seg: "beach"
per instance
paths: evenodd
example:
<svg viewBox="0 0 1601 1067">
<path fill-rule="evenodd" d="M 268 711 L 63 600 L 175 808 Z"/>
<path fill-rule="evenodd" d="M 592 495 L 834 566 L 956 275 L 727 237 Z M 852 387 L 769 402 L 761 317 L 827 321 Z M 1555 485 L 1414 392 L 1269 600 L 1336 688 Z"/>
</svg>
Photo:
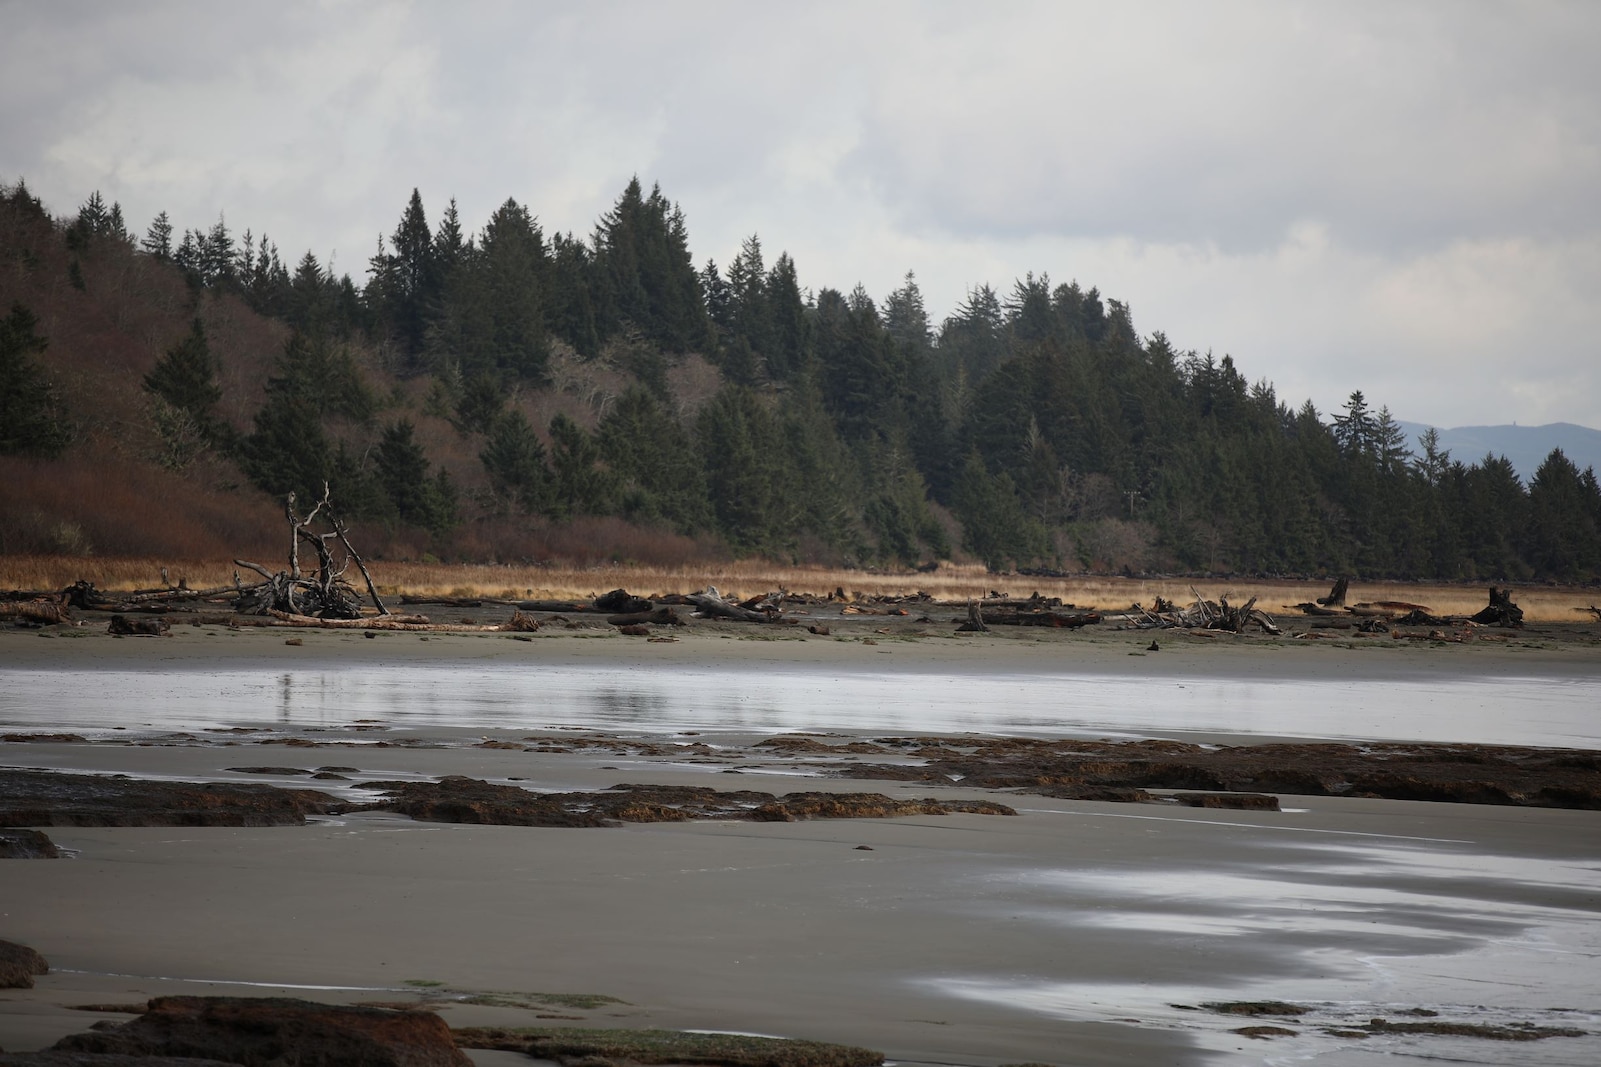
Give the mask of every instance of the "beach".
<svg viewBox="0 0 1601 1067">
<path fill-rule="evenodd" d="M 167 639 L 0 633 L 0 669 L 13 683 L 0 707 L 0 765 L 187 782 L 251 781 L 355 796 L 362 781 L 432 781 L 451 774 L 543 791 L 607 789 L 622 782 L 1000 801 L 1018 812 L 782 822 L 683 821 L 586 828 L 436 823 L 373 810 L 311 817 L 305 826 L 45 826 L 70 859 L 0 861 L 0 937 L 34 946 L 53 966 L 31 989 L 0 992 L 0 1049 L 35 1050 L 110 1016 L 74 1010 L 167 994 L 290 995 L 341 1003 L 408 1003 L 437 1009 L 451 1026 L 584 1025 L 735 1031 L 867 1046 L 903 1064 L 1364 1064 L 1443 1056 L 1470 1063 L 1589 1064 L 1601 1057 L 1596 869 L 1601 823 L 1596 811 L 1283 794 L 1277 812 L 1077 800 L 921 781 L 835 776 L 833 747 L 915 735 L 920 701 L 951 724 L 973 706 L 966 734 L 1010 733 L 976 710 L 984 694 L 1123 695 L 1208 681 L 1242 701 L 1367 684 L 1366 692 L 1524 686 L 1534 702 L 1588 700 L 1601 666 L 1592 628 L 1458 644 L 1370 637 L 1278 642 L 1115 630 L 915 637 L 910 621 L 871 619 L 820 636 L 729 625 L 688 626 L 672 643 L 619 637 L 600 627 L 531 634 L 414 634 L 175 626 Z M 1220 719 L 1207 703 L 1192 721 L 1144 719 L 1122 732 L 1215 745 L 1328 735 L 1289 707 Z M 1584 1032 L 1510 1044 L 1471 1034 L 1370 1029 L 1373 1018 Z M 393 717 L 339 706 L 387 678 L 444 694 L 400 702 Z M 1054 731 L 1032 710 L 1017 734 L 1093 737 L 1107 713 Z M 1269 1000 L 1306 1009 L 1301 1015 L 1238 1016 L 1218 1006 Z M 848 729 L 835 706 L 858 699 L 890 705 Z M 108 718 L 127 679 L 149 679 L 116 723 Z M 831 750 L 829 757 L 763 741 L 802 735 Z M 476 1063 L 528 1062 L 518 1053 L 472 1051 Z M 535 678 L 543 703 L 519 699 L 514 678 Z M 605 677 L 607 700 L 576 699 Z M 321 767 L 342 767 L 340 780 L 310 780 Z M 260 676 L 281 680 L 265 690 L 236 684 Z M 796 722 L 811 704 L 824 728 Z M 1270 1024 L 1276 1037 L 1236 1032 Z"/>
</svg>

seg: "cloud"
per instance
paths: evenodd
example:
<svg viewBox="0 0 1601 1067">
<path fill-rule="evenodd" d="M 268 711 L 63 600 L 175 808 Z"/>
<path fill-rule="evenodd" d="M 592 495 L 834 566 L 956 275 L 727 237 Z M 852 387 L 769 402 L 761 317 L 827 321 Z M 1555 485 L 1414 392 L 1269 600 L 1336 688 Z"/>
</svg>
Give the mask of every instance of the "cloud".
<svg viewBox="0 0 1601 1067">
<path fill-rule="evenodd" d="M 748 233 L 795 255 L 805 285 L 890 291 L 913 268 L 937 317 L 983 281 L 1003 290 L 1028 269 L 1094 286 L 1131 304 L 1140 330 L 1164 329 L 1178 345 L 1232 353 L 1248 375 L 1275 380 L 1282 398 L 1334 407 L 1355 387 L 1406 417 L 1447 423 L 1566 420 L 1601 425 L 1594 347 L 1601 315 L 1588 298 L 1601 279 L 1601 82 L 1588 51 L 1601 32 L 1601 8 L 1583 4 L 1190 3 L 973 5 L 899 2 L 795 8 L 618 2 L 568 9 L 487 0 L 459 6 L 302 2 L 256 8 L 188 3 L 8 5 L 0 60 L 0 175 L 22 176 L 58 210 L 69 210 L 97 187 L 139 224 L 165 208 L 180 226 L 207 226 L 224 210 L 233 229 L 267 230 L 291 262 L 307 247 L 359 276 L 379 234 L 391 232 L 414 185 L 435 219 L 451 195 L 474 227 L 509 195 L 530 206 L 547 228 L 586 233 L 635 173 L 685 206 L 696 256 L 726 263 Z"/>
</svg>

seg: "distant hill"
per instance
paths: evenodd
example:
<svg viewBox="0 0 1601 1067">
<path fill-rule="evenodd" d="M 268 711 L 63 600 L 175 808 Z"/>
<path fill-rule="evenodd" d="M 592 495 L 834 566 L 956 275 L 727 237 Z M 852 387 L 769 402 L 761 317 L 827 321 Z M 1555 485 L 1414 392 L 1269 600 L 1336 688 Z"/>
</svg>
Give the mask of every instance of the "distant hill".
<svg viewBox="0 0 1601 1067">
<path fill-rule="evenodd" d="M 1470 464 L 1481 461 L 1487 454 L 1505 455 L 1526 484 L 1553 448 L 1559 448 L 1581 471 L 1590 466 L 1601 474 L 1601 431 L 1569 423 L 1553 423 L 1539 426 L 1502 425 L 1438 428 L 1441 447 L 1450 451 L 1452 458 Z M 1418 442 L 1429 424 L 1400 421 L 1399 425 L 1405 430 L 1415 452 L 1422 452 Z"/>
</svg>

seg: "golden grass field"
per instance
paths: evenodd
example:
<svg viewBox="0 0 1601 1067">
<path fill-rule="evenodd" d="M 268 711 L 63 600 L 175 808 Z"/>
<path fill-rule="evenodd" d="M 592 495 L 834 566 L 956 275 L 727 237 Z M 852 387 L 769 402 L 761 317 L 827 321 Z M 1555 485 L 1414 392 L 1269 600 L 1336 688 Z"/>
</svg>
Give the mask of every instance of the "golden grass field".
<svg viewBox="0 0 1601 1067">
<path fill-rule="evenodd" d="M 1036 593 L 1084 607 L 1122 611 L 1137 602 L 1149 607 L 1156 596 L 1181 603 L 1194 601 L 1192 588 L 1212 600 L 1224 595 L 1235 604 L 1256 596 L 1259 606 L 1270 612 L 1327 594 L 1330 580 L 1131 578 L 1087 575 L 1056 579 L 990 574 L 980 565 L 944 564 L 934 573 L 846 570 L 745 560 L 670 567 L 614 565 L 586 568 L 379 562 L 369 566 L 381 595 L 481 596 L 504 599 L 587 598 L 618 587 L 643 595 L 697 591 L 713 584 L 724 594 L 751 596 L 781 588 L 794 592 L 824 594 L 838 589 L 855 598 L 925 592 L 942 601 L 963 601 L 997 591 L 1012 597 Z M 51 556 L 0 556 L 0 589 L 57 590 L 82 578 L 107 591 L 160 587 L 163 566 L 173 583 L 185 578 L 192 589 L 231 584 L 236 568 L 229 560 L 210 561 Z M 1435 614 L 1472 614 L 1487 604 L 1487 583 L 1356 582 L 1352 581 L 1347 602 L 1400 601 L 1423 605 Z M 1529 621 L 1582 622 L 1594 620 L 1585 608 L 1601 600 L 1595 589 L 1531 584 L 1514 587 L 1514 597 Z M 361 583 L 353 567 L 347 576 Z"/>
</svg>

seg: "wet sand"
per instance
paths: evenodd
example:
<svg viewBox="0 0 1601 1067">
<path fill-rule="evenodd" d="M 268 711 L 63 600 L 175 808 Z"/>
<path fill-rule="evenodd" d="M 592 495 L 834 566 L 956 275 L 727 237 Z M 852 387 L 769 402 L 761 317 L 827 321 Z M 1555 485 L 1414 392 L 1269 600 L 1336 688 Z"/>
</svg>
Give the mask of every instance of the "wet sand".
<svg viewBox="0 0 1601 1067">
<path fill-rule="evenodd" d="M 1395 1063 L 1395 1056 L 1444 1056 L 1470 1063 L 1590 1064 L 1601 1060 L 1600 814 L 1591 812 L 1283 796 L 1283 812 L 1214 811 L 993 795 L 950 785 L 939 796 L 1002 799 L 1023 813 L 772 824 L 684 823 L 583 830 L 425 824 L 378 813 L 319 820 L 303 828 L 50 828 L 74 859 L 0 861 L 0 936 L 37 947 L 56 968 L 33 989 L 0 992 L 0 1048 L 38 1049 L 103 1017 L 69 1005 L 134 1001 L 165 993 L 286 993 L 342 1002 L 433 1002 L 451 1025 L 534 1025 L 553 1014 L 600 1024 L 734 1030 L 867 1045 L 903 1063 L 996 1064 Z M 1163 652 L 1136 659 L 1150 633 L 871 640 L 741 640 L 745 632 L 701 627 L 671 645 L 574 632 L 517 643 L 498 635 L 360 635 L 195 629 L 166 640 L 0 634 L 0 669 L 200 671 L 223 665 L 519 662 L 592 666 L 737 664 L 827 670 L 895 663 L 1002 675 L 1021 670 L 1232 672 L 1241 677 L 1446 679 L 1467 672 L 1592 678 L 1601 660 L 1592 644 L 1513 640 L 1491 647 L 1268 645 L 1162 635 Z M 355 765 L 363 778 L 464 774 L 541 789 L 603 788 L 623 780 L 763 789 L 873 789 L 894 796 L 927 796 L 927 784 L 809 779 L 807 762 L 776 757 L 724 778 L 728 765 L 612 751 L 541 753 L 478 747 L 484 730 L 409 729 L 410 747 L 372 748 L 375 733 L 346 723 L 315 734 L 362 747 L 229 746 L 227 734 L 127 743 L 0 743 L 0 764 L 180 778 L 246 780 L 225 768 L 244 764 Z M 1591 1035 L 1518 1044 L 1418 1035 L 1339 1036 L 1325 1032 L 1421 1008 L 1454 1020 L 1577 1026 Z M 1289 999 L 1316 1009 L 1302 1020 L 1275 1020 L 1298 1035 L 1258 1041 L 1231 1032 L 1254 1021 L 1194 1009 L 1206 1001 Z M 600 994 L 620 1000 L 580 1007 L 532 994 Z M 488 992 L 519 994 L 494 1007 L 460 999 Z M 325 783 L 251 776 L 285 786 Z"/>
</svg>

